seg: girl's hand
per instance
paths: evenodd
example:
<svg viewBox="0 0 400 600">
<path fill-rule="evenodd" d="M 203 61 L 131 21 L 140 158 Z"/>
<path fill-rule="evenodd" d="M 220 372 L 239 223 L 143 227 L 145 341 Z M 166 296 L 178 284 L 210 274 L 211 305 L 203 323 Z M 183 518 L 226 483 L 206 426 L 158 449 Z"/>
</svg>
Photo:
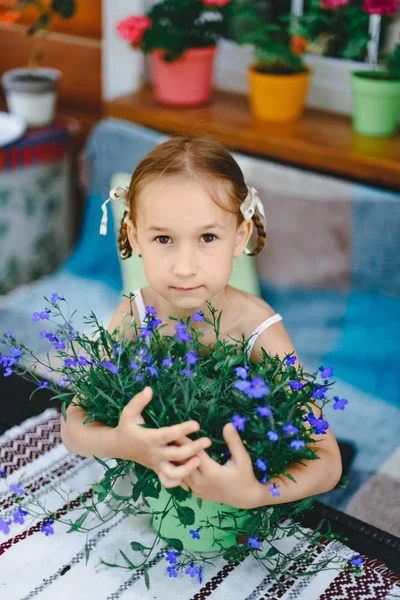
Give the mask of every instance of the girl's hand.
<svg viewBox="0 0 400 600">
<path fill-rule="evenodd" d="M 196 497 L 216 502 L 221 502 L 242 509 L 254 508 L 260 484 L 254 474 L 251 459 L 235 427 L 230 422 L 223 427 L 223 436 L 228 446 L 231 456 L 225 464 L 221 465 L 209 457 L 207 453 L 203 450 L 198 453 L 200 463 L 199 467 L 193 470 L 191 474 L 183 479 L 181 485 L 187 491 L 189 487 Z M 185 437 L 176 441 L 180 445 L 191 443 L 191 439 Z"/>
</svg>

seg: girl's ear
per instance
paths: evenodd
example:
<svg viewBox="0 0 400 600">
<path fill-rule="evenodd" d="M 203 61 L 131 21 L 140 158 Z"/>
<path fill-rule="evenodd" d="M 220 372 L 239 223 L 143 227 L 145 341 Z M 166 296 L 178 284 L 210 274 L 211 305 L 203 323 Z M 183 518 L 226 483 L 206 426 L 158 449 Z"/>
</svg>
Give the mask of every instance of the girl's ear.
<svg viewBox="0 0 400 600">
<path fill-rule="evenodd" d="M 244 251 L 251 237 L 253 230 L 253 220 L 251 219 L 248 221 L 243 221 L 237 229 L 235 246 L 234 253 L 234 258 L 239 257 Z"/>
<path fill-rule="evenodd" d="M 134 225 L 131 219 L 128 219 L 126 223 L 127 227 L 127 234 L 130 245 L 133 251 L 138 255 L 141 253 L 138 241 L 137 229 Z"/>
</svg>

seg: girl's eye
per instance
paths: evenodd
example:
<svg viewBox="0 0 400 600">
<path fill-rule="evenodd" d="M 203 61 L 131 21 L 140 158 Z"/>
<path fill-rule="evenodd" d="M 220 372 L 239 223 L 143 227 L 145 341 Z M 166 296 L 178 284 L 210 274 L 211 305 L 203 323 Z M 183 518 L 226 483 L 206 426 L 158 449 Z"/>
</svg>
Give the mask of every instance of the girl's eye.
<svg viewBox="0 0 400 600">
<path fill-rule="evenodd" d="M 154 239 L 157 240 L 159 244 L 165 245 L 169 243 L 161 240 L 165 240 L 172 239 L 168 236 L 167 236 L 161 235 L 163 236 L 158 236 Z"/>
<path fill-rule="evenodd" d="M 207 238 L 209 239 L 205 241 L 208 243 L 212 242 L 218 238 L 213 234 L 211 234 L 207 233 L 202 236 L 203 238 Z M 208 238 L 213 238 L 215 239 L 210 239 Z"/>
</svg>

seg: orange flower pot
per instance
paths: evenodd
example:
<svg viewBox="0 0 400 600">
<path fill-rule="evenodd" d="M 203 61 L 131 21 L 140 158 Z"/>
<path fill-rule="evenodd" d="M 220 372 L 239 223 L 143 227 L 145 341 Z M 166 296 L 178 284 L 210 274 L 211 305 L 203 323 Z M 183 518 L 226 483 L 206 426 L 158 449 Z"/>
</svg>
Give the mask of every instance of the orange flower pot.
<svg viewBox="0 0 400 600">
<path fill-rule="evenodd" d="M 216 46 L 200 48 L 187 49 L 180 58 L 172 62 L 165 62 L 163 58 L 165 50 L 154 50 L 150 56 L 150 61 L 154 94 L 157 101 L 161 103 L 176 106 L 193 106 L 203 104 L 210 101 L 212 93 L 213 66 Z"/>
<path fill-rule="evenodd" d="M 305 107 L 311 74 L 310 70 L 294 74 L 274 74 L 264 73 L 257 71 L 257 65 L 252 65 L 249 69 L 248 73 L 249 85 L 249 100 L 251 109 L 254 116 L 259 120 L 280 123 L 294 122 L 300 119 L 303 113 Z"/>
</svg>

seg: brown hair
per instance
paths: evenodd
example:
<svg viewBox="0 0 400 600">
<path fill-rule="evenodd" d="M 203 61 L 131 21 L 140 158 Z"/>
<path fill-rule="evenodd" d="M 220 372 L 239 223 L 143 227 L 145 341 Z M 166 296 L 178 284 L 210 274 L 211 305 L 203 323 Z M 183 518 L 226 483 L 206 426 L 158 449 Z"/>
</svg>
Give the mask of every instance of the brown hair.
<svg viewBox="0 0 400 600">
<path fill-rule="evenodd" d="M 121 223 L 118 241 L 121 256 L 124 260 L 132 255 L 132 249 L 128 240 L 126 218 L 130 218 L 135 224 L 138 206 L 138 197 L 147 181 L 161 176 L 184 175 L 198 180 L 203 184 L 209 184 L 210 192 L 217 205 L 237 215 L 237 226 L 243 222 L 244 218 L 239 208 L 241 204 L 247 197 L 248 189 L 241 169 L 225 145 L 212 137 L 199 137 L 191 138 L 184 136 L 178 136 L 156 146 L 137 166 L 132 176 L 126 201 L 129 209 L 125 210 Z M 259 215 L 256 211 L 252 218 L 256 227 L 258 235 L 257 243 L 249 255 L 254 256 L 260 253 L 266 242 L 266 233 Z M 211 185 L 217 181 L 225 183 L 228 194 L 229 206 L 215 192 Z"/>
</svg>

